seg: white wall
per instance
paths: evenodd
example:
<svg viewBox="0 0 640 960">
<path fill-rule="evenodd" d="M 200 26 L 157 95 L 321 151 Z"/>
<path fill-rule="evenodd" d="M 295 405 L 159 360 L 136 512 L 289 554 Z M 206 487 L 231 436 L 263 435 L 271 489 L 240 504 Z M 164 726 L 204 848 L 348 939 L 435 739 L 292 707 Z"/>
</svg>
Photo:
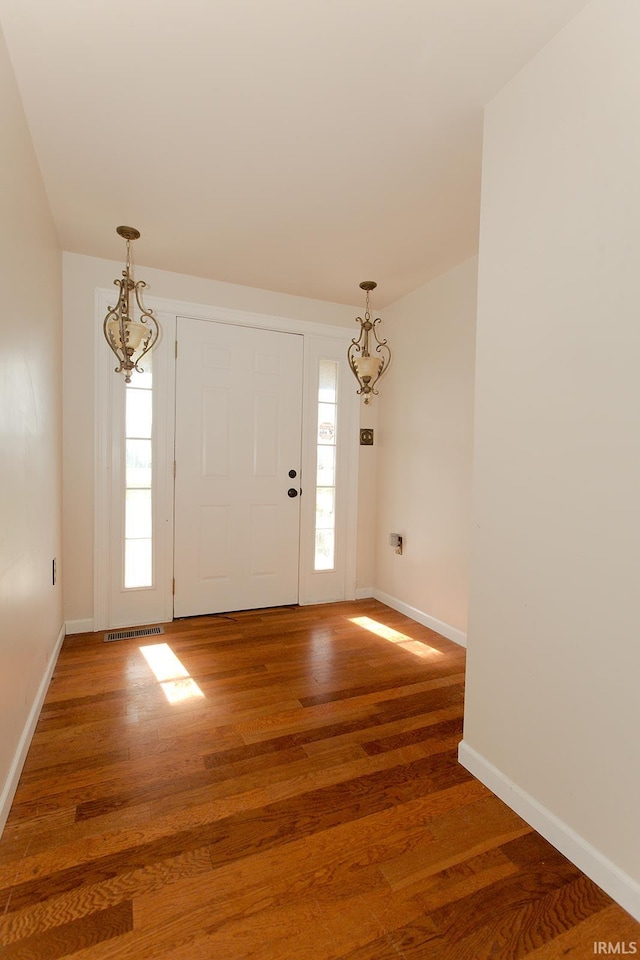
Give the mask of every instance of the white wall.
<svg viewBox="0 0 640 960">
<path fill-rule="evenodd" d="M 466 635 L 470 524 L 477 260 L 473 258 L 384 309 L 380 334 L 388 338 L 393 354 L 392 364 L 379 385 L 377 445 L 378 475 L 377 482 L 376 595 L 417 617 L 458 642 L 464 642 Z M 391 532 L 400 533 L 405 539 L 403 556 L 396 555 L 388 540 Z"/>
<path fill-rule="evenodd" d="M 64 252 L 63 257 L 64 327 L 65 364 L 64 373 L 64 540 L 66 572 L 65 621 L 91 621 L 93 617 L 94 431 L 94 337 L 102 338 L 102 331 L 95 321 L 95 289 L 113 287 L 113 281 L 122 274 L 123 263 Z M 138 266 L 134 276 L 147 282 L 150 296 L 333 325 L 343 325 L 358 330 L 355 320 L 357 308 L 204 279 Z M 133 247 L 134 256 L 144 245 L 144 236 Z M 358 578 L 360 585 L 369 576 L 366 569 Z M 353 389 L 358 389 L 354 378 Z"/>
<path fill-rule="evenodd" d="M 0 209 L 0 286 L 3 294 L 0 315 L 0 685 L 0 830 L 4 824 L 39 707 L 39 697 L 44 693 L 53 656 L 62 637 L 62 583 L 52 586 L 52 560 L 56 556 L 62 576 L 61 529 L 61 280 L 60 254 L 47 200 L 4 41 L 0 33 Z"/>
<path fill-rule="evenodd" d="M 640 861 L 638 732 L 640 728 L 638 586 L 640 582 L 640 62 L 640 5 L 634 0 L 594 0 L 488 106 L 485 127 L 480 256 L 473 528 L 467 693 L 463 759 L 640 918 Z"/>
</svg>

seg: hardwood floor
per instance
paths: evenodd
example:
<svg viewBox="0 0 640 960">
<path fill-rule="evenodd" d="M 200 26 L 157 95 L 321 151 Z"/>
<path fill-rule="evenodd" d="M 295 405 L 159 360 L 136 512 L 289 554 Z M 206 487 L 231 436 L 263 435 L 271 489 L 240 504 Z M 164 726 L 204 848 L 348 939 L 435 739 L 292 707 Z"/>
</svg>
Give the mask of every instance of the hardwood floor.
<svg viewBox="0 0 640 960">
<path fill-rule="evenodd" d="M 456 762 L 456 749 L 462 734 L 464 650 L 372 599 L 352 603 L 259 611 L 179 621 L 166 625 L 164 636 L 104 643 L 100 633 L 66 638 L 0 846 L 0 956 L 5 960 L 108 960 L 338 960 L 490 960 L 593 957 L 595 941 L 639 943 L 640 926 Z M 164 688 L 140 650 L 148 650 Z"/>
</svg>

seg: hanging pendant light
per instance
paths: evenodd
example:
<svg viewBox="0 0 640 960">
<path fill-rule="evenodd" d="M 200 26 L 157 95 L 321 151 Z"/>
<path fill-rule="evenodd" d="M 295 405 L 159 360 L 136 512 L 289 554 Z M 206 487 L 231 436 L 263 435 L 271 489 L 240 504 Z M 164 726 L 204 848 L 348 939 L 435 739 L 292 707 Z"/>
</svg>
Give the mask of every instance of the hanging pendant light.
<svg viewBox="0 0 640 960">
<path fill-rule="evenodd" d="M 359 286 L 366 292 L 366 306 L 364 320 L 360 317 L 355 318 L 361 324 L 359 338 L 354 338 L 348 349 L 347 355 L 349 364 L 359 384 L 358 395 L 363 395 L 365 404 L 369 404 L 372 395 L 379 395 L 375 385 L 387 368 L 391 359 L 391 352 L 386 340 L 379 340 L 375 326 L 381 322 L 379 317 L 372 321 L 370 315 L 370 292 L 378 285 L 373 281 L 362 281 Z M 370 344 L 370 334 L 374 335 Z M 374 353 L 369 352 L 374 347 Z"/>
<path fill-rule="evenodd" d="M 143 356 L 155 346 L 159 336 L 159 327 L 152 310 L 147 310 L 142 303 L 141 291 L 147 284 L 143 281 L 134 281 L 132 274 L 131 249 L 131 241 L 140 238 L 140 233 L 135 227 L 119 226 L 115 232 L 126 240 L 126 263 L 121 278 L 113 283 L 121 289 L 116 307 L 109 307 L 103 325 L 105 339 L 116 356 L 119 363 L 114 372 L 125 374 L 125 382 L 130 384 L 132 371 L 143 372 L 143 368 L 138 365 Z M 136 304 L 140 315 L 138 320 L 133 317 L 132 310 Z"/>
</svg>

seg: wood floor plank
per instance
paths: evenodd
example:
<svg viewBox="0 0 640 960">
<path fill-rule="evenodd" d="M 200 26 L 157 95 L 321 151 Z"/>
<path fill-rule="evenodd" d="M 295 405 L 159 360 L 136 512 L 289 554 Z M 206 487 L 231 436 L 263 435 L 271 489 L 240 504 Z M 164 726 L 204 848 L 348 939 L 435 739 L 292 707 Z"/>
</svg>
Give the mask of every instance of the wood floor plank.
<svg viewBox="0 0 640 960">
<path fill-rule="evenodd" d="M 94 912 L 80 919 L 59 925 L 52 929 L 42 933 L 38 933 L 4 947 L 2 955 L 5 960 L 54 960 L 77 952 L 123 935 L 132 930 L 133 926 L 131 901 L 126 901 L 116 906 Z"/>
<path fill-rule="evenodd" d="M 121 873 L 95 884 L 85 884 L 66 894 L 48 897 L 28 907 L 0 914 L 0 943 L 7 944 L 16 942 L 119 904 L 126 900 L 133 899 L 134 904 L 148 893 L 161 889 L 173 900 L 175 887 L 180 881 L 201 878 L 213 870 L 207 849 L 202 849 L 167 859 L 158 864 L 143 867 L 135 871 Z M 196 887 L 202 885 L 202 879 L 197 879 Z"/>
<path fill-rule="evenodd" d="M 460 765 L 456 749 L 463 732 L 464 650 L 377 601 L 367 600 L 310 607 L 291 607 L 181 620 L 166 625 L 163 638 L 203 692 L 201 697 L 171 704 L 150 670 L 136 639 L 104 644 L 100 633 L 72 636 L 64 642 L 0 845 L 0 957 L 36 960 L 430 960 L 550 960 L 591 956 L 596 940 L 639 942 L 640 926 Z M 375 634 L 357 619 L 374 620 Z"/>
<path fill-rule="evenodd" d="M 608 906 L 579 923 L 570 925 L 561 933 L 552 940 L 547 939 L 544 943 L 527 954 L 528 960 L 556 960 L 560 957 L 570 960 L 581 960 L 586 956 L 596 956 L 596 944 L 606 944 L 607 953 L 611 943 L 613 949 L 617 949 L 619 956 L 631 956 L 640 954 L 640 943 L 638 939 L 638 924 L 627 914 L 616 906 Z M 599 955 L 605 955 L 604 951 Z"/>
</svg>

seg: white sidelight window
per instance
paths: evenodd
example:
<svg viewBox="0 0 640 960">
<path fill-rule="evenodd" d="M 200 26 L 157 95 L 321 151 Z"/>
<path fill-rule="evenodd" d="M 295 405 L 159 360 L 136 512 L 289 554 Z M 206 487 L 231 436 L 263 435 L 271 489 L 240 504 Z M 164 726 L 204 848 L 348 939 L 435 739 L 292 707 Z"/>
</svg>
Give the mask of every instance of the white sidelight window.
<svg viewBox="0 0 640 960">
<path fill-rule="evenodd" d="M 152 480 L 153 457 L 152 448 L 153 404 L 151 356 L 147 355 L 144 362 L 144 373 L 135 373 L 130 384 L 125 385 L 125 486 L 124 589 L 147 588 L 153 586 L 153 535 Z"/>
<path fill-rule="evenodd" d="M 94 629 L 125 627 L 171 620 L 173 606 L 172 587 L 173 565 L 173 434 L 175 317 L 159 311 L 158 316 L 162 334 L 152 353 L 145 355 L 141 365 L 143 372 L 134 372 L 129 385 L 114 370 L 113 356 L 105 348 L 101 325 L 96 325 L 96 469 L 96 512 L 94 570 Z M 111 290 L 100 291 L 96 300 L 97 318 L 103 317 L 112 299 Z"/>
<path fill-rule="evenodd" d="M 301 532 L 300 598 L 302 604 L 343 600 L 355 596 L 358 445 L 357 441 L 360 400 L 352 386 L 353 376 L 347 362 L 345 338 L 310 337 L 305 340 L 305 415 L 308 428 L 303 433 L 302 519 Z"/>
<path fill-rule="evenodd" d="M 338 364 L 337 360 L 319 359 L 319 379 L 317 411 L 317 460 L 316 483 L 315 548 L 314 570 L 319 571 L 335 569 L 336 505 L 336 467 L 338 435 Z"/>
</svg>

